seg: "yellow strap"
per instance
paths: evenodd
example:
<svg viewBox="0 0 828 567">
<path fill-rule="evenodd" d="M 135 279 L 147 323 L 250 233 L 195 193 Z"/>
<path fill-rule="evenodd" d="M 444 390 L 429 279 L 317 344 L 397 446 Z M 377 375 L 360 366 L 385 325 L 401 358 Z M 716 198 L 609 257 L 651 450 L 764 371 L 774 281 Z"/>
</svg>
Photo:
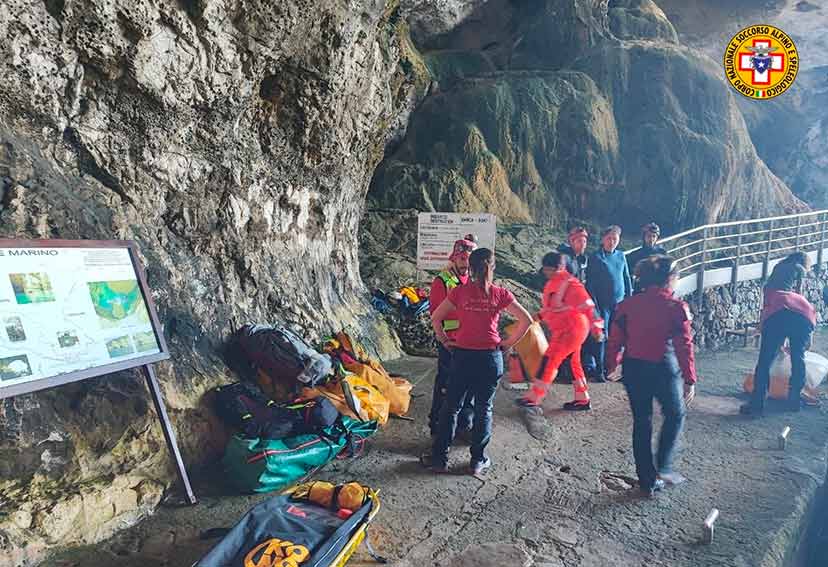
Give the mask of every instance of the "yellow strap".
<svg viewBox="0 0 828 567">
<path fill-rule="evenodd" d="M 460 328 L 460 324 L 459 320 L 443 320 L 443 331 L 452 331 L 456 330 Z"/>
</svg>

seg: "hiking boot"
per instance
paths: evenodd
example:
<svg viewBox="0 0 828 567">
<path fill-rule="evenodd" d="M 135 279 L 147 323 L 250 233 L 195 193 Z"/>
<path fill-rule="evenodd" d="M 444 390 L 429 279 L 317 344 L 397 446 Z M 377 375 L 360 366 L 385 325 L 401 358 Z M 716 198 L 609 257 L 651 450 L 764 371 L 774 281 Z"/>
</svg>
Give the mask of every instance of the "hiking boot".
<svg viewBox="0 0 828 567">
<path fill-rule="evenodd" d="M 567 411 L 586 411 L 591 410 L 591 404 L 590 400 L 574 400 L 576 401 L 567 402 L 563 404 L 563 409 Z"/>
<path fill-rule="evenodd" d="M 659 473 L 658 479 L 663 480 L 666 485 L 675 486 L 684 483 L 687 479 L 682 475 L 673 471 L 668 473 Z"/>
<path fill-rule="evenodd" d="M 652 485 L 648 487 L 640 486 L 640 491 L 642 495 L 650 498 L 655 497 L 656 493 L 664 489 L 665 485 L 664 480 L 656 479 Z"/>
<path fill-rule="evenodd" d="M 530 400 L 527 398 L 517 398 L 514 403 L 519 407 L 526 408 L 535 408 L 540 407 L 540 403 Z"/>
<path fill-rule="evenodd" d="M 764 412 L 764 408 L 755 406 L 751 403 L 747 403 L 742 405 L 739 410 L 739 414 L 757 418 L 763 416 Z"/>
<path fill-rule="evenodd" d="M 470 472 L 473 476 L 477 476 L 482 474 L 490 468 L 492 463 L 490 458 L 486 457 L 482 461 L 472 462 L 470 465 Z"/>
<path fill-rule="evenodd" d="M 591 382 L 598 383 L 605 383 L 607 382 L 606 378 L 603 374 L 603 373 L 598 372 L 594 372 L 588 376 L 588 378 Z"/>
<path fill-rule="evenodd" d="M 439 464 L 435 465 L 432 456 L 430 452 L 429 453 L 425 453 L 420 456 L 419 461 L 422 466 L 428 469 L 433 473 L 438 474 L 445 474 L 449 473 L 449 469 L 447 464 Z"/>
</svg>

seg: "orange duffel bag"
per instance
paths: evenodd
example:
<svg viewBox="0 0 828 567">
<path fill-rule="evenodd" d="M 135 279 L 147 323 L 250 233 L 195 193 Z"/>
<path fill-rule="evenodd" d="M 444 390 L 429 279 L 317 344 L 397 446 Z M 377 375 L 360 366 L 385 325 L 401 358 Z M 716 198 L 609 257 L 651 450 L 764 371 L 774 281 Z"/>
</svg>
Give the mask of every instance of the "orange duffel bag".
<svg viewBox="0 0 828 567">
<path fill-rule="evenodd" d="M 519 364 L 509 364 L 509 381 L 514 382 L 531 381 L 537 377 L 542 367 L 544 355 L 548 347 L 548 341 L 541 322 L 534 321 L 530 326 L 525 336 L 511 349 L 511 353 L 518 359 Z M 513 323 L 505 327 L 504 332 L 508 337 L 516 328 L 518 323 Z"/>
</svg>

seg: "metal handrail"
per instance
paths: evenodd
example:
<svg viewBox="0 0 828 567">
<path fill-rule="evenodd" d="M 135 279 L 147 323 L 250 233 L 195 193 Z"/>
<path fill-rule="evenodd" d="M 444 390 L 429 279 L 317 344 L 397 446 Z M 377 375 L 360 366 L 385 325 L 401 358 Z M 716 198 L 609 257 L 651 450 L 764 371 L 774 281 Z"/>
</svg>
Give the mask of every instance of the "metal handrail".
<svg viewBox="0 0 828 567">
<path fill-rule="evenodd" d="M 705 271 L 714 268 L 732 267 L 731 285 L 735 287 L 739 279 L 739 269 L 742 264 L 762 262 L 762 278 L 769 276 L 770 263 L 788 251 L 799 250 L 817 254 L 817 265 L 821 267 L 828 238 L 828 209 L 804 213 L 738 221 L 733 221 L 703 225 L 665 238 L 659 242 L 680 265 L 690 263 L 681 268 L 681 278 L 696 275 L 698 299 L 700 306 L 703 295 Z M 639 248 L 627 251 L 628 255 Z M 722 265 L 730 262 L 730 266 Z"/>
</svg>

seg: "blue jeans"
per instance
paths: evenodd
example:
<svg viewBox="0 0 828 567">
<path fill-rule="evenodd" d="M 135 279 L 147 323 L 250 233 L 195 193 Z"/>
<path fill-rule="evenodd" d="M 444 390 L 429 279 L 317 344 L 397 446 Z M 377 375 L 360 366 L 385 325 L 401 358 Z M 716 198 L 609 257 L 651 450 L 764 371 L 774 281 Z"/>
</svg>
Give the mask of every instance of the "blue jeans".
<svg viewBox="0 0 828 567">
<path fill-rule="evenodd" d="M 789 340 L 792 372 L 790 380 L 789 400 L 798 404 L 801 392 L 805 382 L 806 373 L 805 362 L 805 353 L 809 345 L 813 328 L 809 320 L 801 314 L 787 310 L 782 310 L 769 317 L 763 325 L 759 358 L 755 372 L 754 389 L 750 403 L 754 410 L 763 410 L 770 379 L 770 368 L 786 338 Z"/>
<path fill-rule="evenodd" d="M 633 449 L 639 483 L 642 488 L 651 488 L 654 484 L 658 474 L 672 473 L 673 457 L 685 417 L 685 409 L 683 393 L 683 384 L 677 362 L 673 356 L 661 363 L 654 363 L 637 359 L 625 358 L 623 364 L 623 382 L 627 392 L 633 416 Z M 652 443 L 653 427 L 652 423 L 654 398 L 658 400 L 664 417 L 655 462 L 653 458 Z"/>
<path fill-rule="evenodd" d="M 432 450 L 432 462 L 434 466 L 445 466 L 448 461 L 449 450 L 456 431 L 458 416 L 468 393 L 475 398 L 475 407 L 470 451 L 472 464 L 485 460 L 485 448 L 491 440 L 493 404 L 499 380 L 504 371 L 503 358 L 500 350 L 476 350 L 454 349 L 452 359 L 452 371 L 445 403 L 441 408 L 437 435 Z"/>
<path fill-rule="evenodd" d="M 587 343 L 591 345 L 592 353 L 595 363 L 595 374 L 599 376 L 606 377 L 605 363 L 606 349 L 606 340 L 602 342 L 598 342 L 591 338 Z M 615 306 L 609 309 L 601 308 L 596 308 L 597 312 L 604 321 L 605 327 L 605 335 L 609 336 L 611 325 L 615 310 Z"/>
<path fill-rule="evenodd" d="M 433 390 L 432 404 L 429 416 L 429 426 L 432 435 L 437 435 L 440 411 L 445 402 L 451 377 L 452 352 L 440 344 L 438 344 L 438 368 Z M 462 431 L 466 431 L 472 429 L 474 410 L 473 404 L 474 402 L 474 395 L 467 395 L 461 411 L 459 415 L 458 428 Z"/>
</svg>

